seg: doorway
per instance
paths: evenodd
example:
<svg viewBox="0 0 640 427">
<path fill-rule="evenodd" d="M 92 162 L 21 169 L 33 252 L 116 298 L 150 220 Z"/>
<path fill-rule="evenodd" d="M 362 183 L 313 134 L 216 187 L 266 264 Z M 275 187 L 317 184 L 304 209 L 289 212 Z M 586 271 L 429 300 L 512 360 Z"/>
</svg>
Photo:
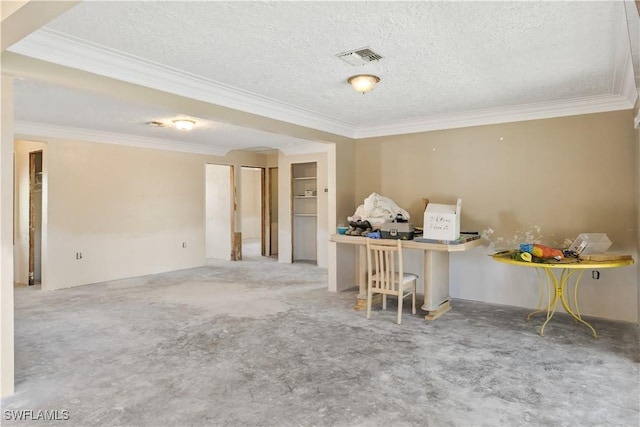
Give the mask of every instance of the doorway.
<svg viewBox="0 0 640 427">
<path fill-rule="evenodd" d="M 292 262 L 305 262 L 317 265 L 317 232 L 318 228 L 317 171 L 318 171 L 317 162 L 306 162 L 304 163 L 293 163 L 291 166 L 291 196 L 292 200 L 291 204 L 292 208 L 291 212 L 292 220 L 291 236 L 292 252 Z"/>
<path fill-rule="evenodd" d="M 233 198 L 234 167 L 229 165 L 205 164 L 205 254 L 206 258 L 229 260 L 235 259 L 233 245 L 235 222 L 235 204 Z"/>
<path fill-rule="evenodd" d="M 41 283 L 42 247 L 42 190 L 43 174 L 42 161 L 43 151 L 29 152 L 29 238 L 28 275 L 28 285 L 31 286 Z"/>
<path fill-rule="evenodd" d="M 269 206 L 269 235 L 268 256 L 274 257 L 278 256 L 278 167 L 273 167 L 269 169 L 269 190 L 268 194 Z"/>
<path fill-rule="evenodd" d="M 250 167 L 241 167 L 241 202 L 242 246 L 242 258 L 266 256 L 265 231 L 264 227 L 265 221 L 264 195 L 265 189 L 265 170 L 262 168 Z"/>
</svg>

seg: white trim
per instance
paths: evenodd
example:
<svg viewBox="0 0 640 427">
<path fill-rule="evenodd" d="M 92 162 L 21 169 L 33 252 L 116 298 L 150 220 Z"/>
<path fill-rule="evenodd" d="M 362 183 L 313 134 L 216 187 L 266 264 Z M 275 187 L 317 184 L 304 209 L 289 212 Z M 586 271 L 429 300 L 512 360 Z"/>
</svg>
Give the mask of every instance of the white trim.
<svg viewBox="0 0 640 427">
<path fill-rule="evenodd" d="M 499 108 L 458 114 L 446 115 L 406 121 L 385 123 L 364 129 L 360 129 L 356 134 L 357 139 L 440 130 L 514 122 L 605 112 L 629 109 L 633 108 L 633 104 L 624 96 L 605 95 L 587 98 L 531 104 L 506 108 Z"/>
<path fill-rule="evenodd" d="M 280 145 L 276 148 L 280 150 L 283 154 L 288 155 L 294 155 L 326 153 L 331 145 L 334 145 L 330 143 L 325 143 L 310 141 L 303 143 L 299 144 L 295 144 L 291 146 L 287 144 Z"/>
<path fill-rule="evenodd" d="M 615 27 L 619 29 L 616 41 L 614 59 L 614 69 L 611 93 L 614 94 L 621 94 L 627 77 L 628 67 L 632 61 L 631 54 L 630 42 L 627 28 L 625 6 L 621 3 L 621 11 L 619 17 L 619 24 Z"/>
<path fill-rule="evenodd" d="M 206 145 L 186 142 L 135 136 L 117 133 L 97 131 L 88 129 L 77 128 L 32 122 L 20 121 L 15 121 L 15 135 L 19 138 L 24 138 L 39 137 L 67 139 L 144 148 L 156 149 L 189 153 L 224 156 L 230 151 Z"/>
<path fill-rule="evenodd" d="M 626 72 L 624 76 L 624 80 L 622 82 L 620 91 L 623 97 L 627 99 L 633 108 L 638 97 L 638 93 L 640 92 L 640 88 L 636 88 L 636 82 L 635 78 L 633 65 L 632 60 L 630 54 L 626 63 Z"/>
<path fill-rule="evenodd" d="M 365 138 L 521 121 L 622 110 L 633 108 L 637 95 L 631 90 L 636 84 L 629 85 L 630 64 L 621 47 L 617 49 L 615 75 L 612 83 L 614 94 L 501 108 L 383 123 L 368 127 L 359 127 L 344 121 L 299 108 L 282 102 L 156 63 L 99 45 L 82 40 L 54 30 L 42 28 L 9 49 L 13 52 L 148 87 L 298 125 L 351 138 Z M 174 146 L 169 142 L 166 149 L 185 151 Z M 124 140 L 133 138 L 124 135 Z"/>
<path fill-rule="evenodd" d="M 353 125 L 344 121 L 307 110 L 219 82 L 163 65 L 77 38 L 51 29 L 42 28 L 9 49 L 12 52 L 128 82 L 251 113 L 349 137 L 353 132 Z"/>
</svg>

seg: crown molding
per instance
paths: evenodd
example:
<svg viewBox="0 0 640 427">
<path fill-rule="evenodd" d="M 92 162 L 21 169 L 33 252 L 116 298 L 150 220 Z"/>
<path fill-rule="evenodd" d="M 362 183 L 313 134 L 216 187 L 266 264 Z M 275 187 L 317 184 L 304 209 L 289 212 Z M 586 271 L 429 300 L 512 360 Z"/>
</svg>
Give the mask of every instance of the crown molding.
<svg viewBox="0 0 640 427">
<path fill-rule="evenodd" d="M 44 27 L 9 49 L 15 53 L 152 88 L 302 126 L 355 139 L 396 135 L 466 127 L 614 111 L 633 108 L 638 95 L 635 90 L 633 71 L 627 52 L 620 45 L 616 52 L 616 64 L 612 86 L 612 94 L 532 104 L 389 122 L 370 126 L 359 126 L 327 116 L 318 114 L 266 97 L 149 61 L 73 37 Z M 186 151 L 172 146 L 176 142 L 164 141 L 160 145 L 168 143 L 167 148 L 176 151 Z M 121 135 L 119 140 L 126 141 L 127 135 Z M 154 139 L 153 148 L 158 148 L 158 141 Z M 219 154 L 206 150 L 206 154 Z M 137 141 L 141 139 L 128 137 Z"/>
<path fill-rule="evenodd" d="M 229 150 L 221 149 L 206 145 L 179 141 L 135 136 L 124 134 L 98 131 L 87 129 L 62 126 L 42 123 L 23 121 L 16 121 L 14 125 L 14 134 L 19 138 L 31 138 L 35 137 L 57 139 L 63 139 L 119 145 L 141 148 L 155 149 L 188 153 L 223 156 L 227 154 Z"/>
<path fill-rule="evenodd" d="M 437 116 L 428 118 L 386 123 L 358 130 L 356 134 L 357 139 L 395 135 L 477 126 L 569 116 L 632 109 L 634 104 L 625 96 L 619 95 L 607 95 L 569 100 L 549 102 L 502 108 L 490 109 L 465 113 Z"/>
<path fill-rule="evenodd" d="M 634 73 L 633 65 L 630 55 L 626 65 L 626 72 L 623 79 L 620 91 L 621 92 L 621 96 L 628 100 L 630 104 L 632 109 L 638 97 L 638 93 L 640 92 L 640 88 L 636 87 L 636 81 Z"/>
<path fill-rule="evenodd" d="M 303 144 L 283 145 L 275 148 L 280 151 L 285 155 L 305 155 L 314 154 L 327 153 L 330 143 L 311 142 Z"/>
<path fill-rule="evenodd" d="M 626 80 L 629 66 L 632 66 L 631 57 L 631 51 L 630 42 L 627 29 L 626 16 L 624 4 L 621 4 L 620 11 L 618 18 L 618 22 L 616 26 L 618 30 L 616 41 L 614 56 L 614 68 L 611 93 L 614 94 L 618 94 L 622 93 L 623 86 Z"/>
<path fill-rule="evenodd" d="M 350 123 L 304 109 L 242 89 L 150 61 L 74 37 L 52 29 L 42 28 L 9 49 L 9 51 L 42 60 L 147 87 L 234 109 L 347 137 L 353 137 L 354 127 Z"/>
</svg>

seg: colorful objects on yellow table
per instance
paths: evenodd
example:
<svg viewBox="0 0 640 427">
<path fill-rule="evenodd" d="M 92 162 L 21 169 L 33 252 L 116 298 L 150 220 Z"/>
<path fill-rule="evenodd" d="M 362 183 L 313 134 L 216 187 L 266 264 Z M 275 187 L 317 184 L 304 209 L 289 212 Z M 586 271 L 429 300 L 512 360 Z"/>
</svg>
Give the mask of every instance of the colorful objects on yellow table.
<svg viewBox="0 0 640 427">
<path fill-rule="evenodd" d="M 520 251 L 531 254 L 534 258 L 541 258 L 545 259 L 554 258 L 557 260 L 561 260 L 565 257 L 561 250 L 549 247 L 541 244 L 535 243 L 536 244 L 528 243 L 521 243 L 520 246 Z"/>
<path fill-rule="evenodd" d="M 534 244 L 531 254 L 536 257 L 541 258 L 554 258 L 560 260 L 564 258 L 563 252 L 561 250 L 549 247 L 544 245 L 538 244 Z"/>
</svg>

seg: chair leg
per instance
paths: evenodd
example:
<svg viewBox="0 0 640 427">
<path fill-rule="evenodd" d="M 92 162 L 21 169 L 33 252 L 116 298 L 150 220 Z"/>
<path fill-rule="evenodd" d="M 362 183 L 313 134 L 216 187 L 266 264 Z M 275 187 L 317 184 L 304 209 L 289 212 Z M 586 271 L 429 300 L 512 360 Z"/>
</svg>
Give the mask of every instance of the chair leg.
<svg viewBox="0 0 640 427">
<path fill-rule="evenodd" d="M 403 301 L 404 297 L 403 292 L 402 290 L 398 296 L 398 305 L 397 320 L 397 324 L 401 324 L 402 309 Z"/>
<path fill-rule="evenodd" d="M 372 301 L 372 292 L 369 290 L 367 293 L 367 307 L 366 318 L 368 319 L 370 318 Z"/>
<path fill-rule="evenodd" d="M 414 285 L 412 297 L 412 314 L 416 315 L 416 287 L 414 283 Z"/>
<path fill-rule="evenodd" d="M 383 310 L 386 310 L 387 306 L 387 295 L 385 294 L 383 294 L 383 301 L 382 306 Z"/>
</svg>

